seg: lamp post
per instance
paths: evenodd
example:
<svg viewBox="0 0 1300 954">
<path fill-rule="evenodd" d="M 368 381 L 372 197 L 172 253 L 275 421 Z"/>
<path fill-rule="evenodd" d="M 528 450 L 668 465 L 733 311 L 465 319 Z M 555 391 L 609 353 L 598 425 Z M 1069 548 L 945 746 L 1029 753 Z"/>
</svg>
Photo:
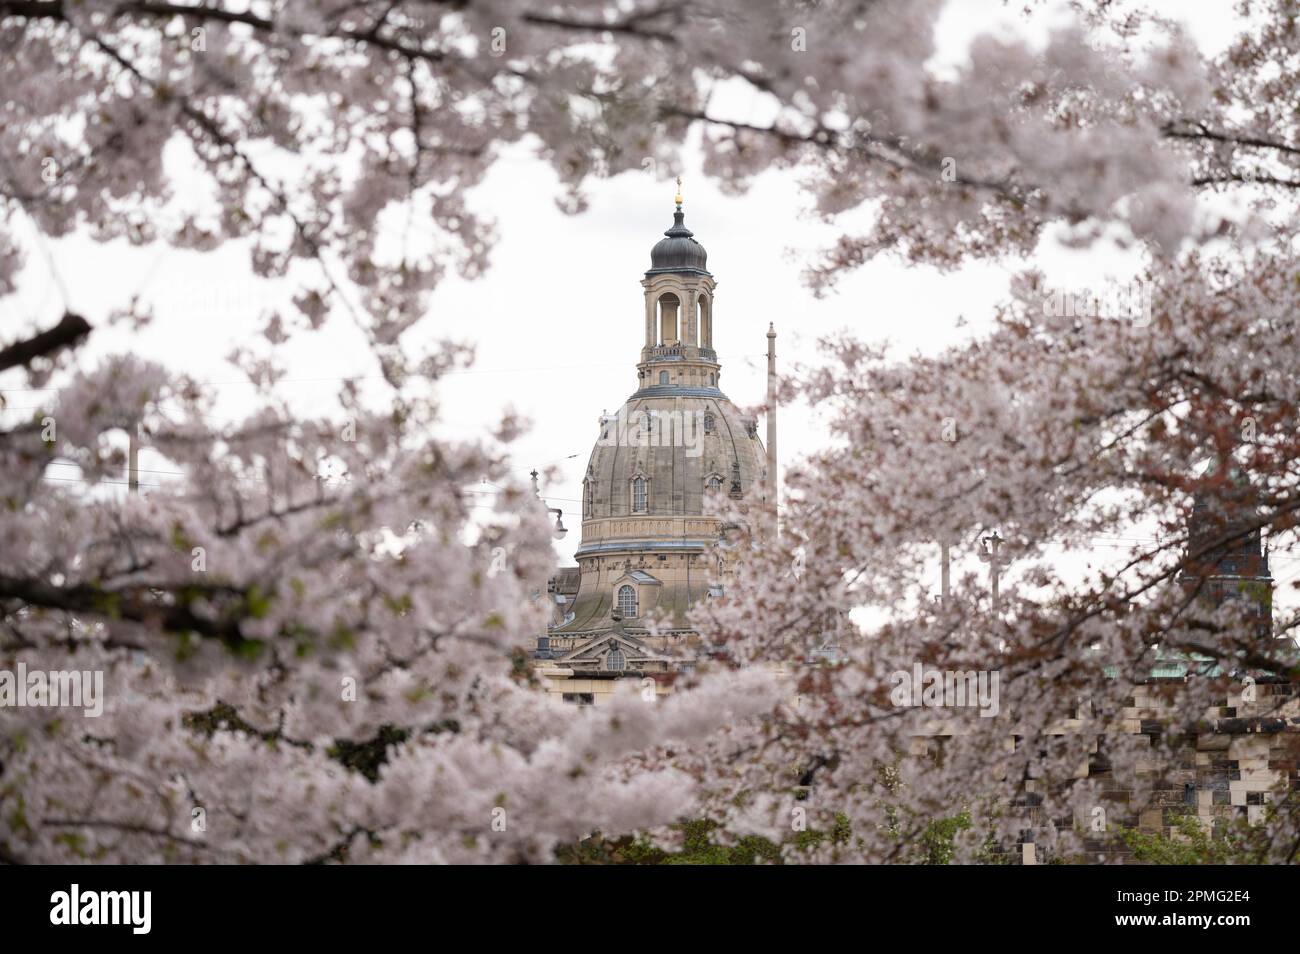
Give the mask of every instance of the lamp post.
<svg viewBox="0 0 1300 954">
<path fill-rule="evenodd" d="M 989 564 L 991 603 L 991 608 L 994 615 L 998 613 L 999 595 L 999 581 L 1000 571 L 1007 563 L 1006 558 L 1000 554 L 1000 546 L 1004 542 L 996 530 L 982 539 L 982 551 L 979 555 L 980 561 Z"/>
<path fill-rule="evenodd" d="M 568 533 L 562 522 L 562 509 L 547 506 L 548 513 L 556 515 L 556 519 L 554 529 L 554 535 L 556 539 L 561 539 Z M 531 470 L 531 478 L 535 496 L 541 499 L 538 475 L 538 470 Z"/>
</svg>

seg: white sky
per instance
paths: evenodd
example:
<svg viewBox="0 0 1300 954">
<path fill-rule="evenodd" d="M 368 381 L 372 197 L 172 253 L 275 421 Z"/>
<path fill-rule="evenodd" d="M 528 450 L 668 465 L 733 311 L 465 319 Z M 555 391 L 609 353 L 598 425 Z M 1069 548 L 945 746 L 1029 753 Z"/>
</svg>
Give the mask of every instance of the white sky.
<svg viewBox="0 0 1300 954">
<path fill-rule="evenodd" d="M 442 384 L 447 437 L 481 436 L 508 405 L 524 412 L 534 425 L 512 455 L 520 474 L 555 463 L 558 477 L 542 487 L 552 504 L 563 507 L 570 534 L 557 548 L 566 564 L 580 540 L 580 483 L 602 410 L 616 410 L 635 388 L 644 312 L 639 281 L 649 264 L 649 249 L 671 223 L 673 184 L 642 172 L 590 184 L 588 212 L 567 217 L 554 204 L 560 189 L 551 172 L 521 147 L 512 151 L 471 195 L 471 208 L 496 220 L 500 236 L 488 274 L 475 282 L 449 276 L 434 295 L 429 315 L 408 336 L 430 342 L 449 336 L 476 345 L 477 364 Z M 766 173 L 741 197 L 725 196 L 699 174 L 698 150 L 683 153 L 686 221 L 709 252 L 709 268 L 718 280 L 714 340 L 723 366 L 722 389 L 742 407 L 764 399 L 766 330 L 775 321 L 781 367 L 815 362 L 818 337 L 846 328 L 870 340 L 889 339 L 903 352 L 940 349 L 986 324 L 994 304 L 1006 296 L 1008 278 L 1025 263 L 976 264 L 945 274 L 881 259 L 849 275 L 830 298 L 815 300 L 800 281 L 802 267 L 844 229 L 809 220 L 795 173 Z M 0 318 L 9 337 L 32 321 L 53 322 L 66 305 L 97 325 L 136 293 L 153 303 L 157 320 L 143 332 L 97 329 L 86 355 L 129 350 L 194 374 L 217 391 L 221 420 L 247 411 L 252 389 L 224 358 L 236 344 L 257 334 L 264 309 L 287 306 L 286 287 L 252 279 L 242 243 L 205 254 L 93 242 L 82 236 L 42 244 L 19 232 L 30 257 L 17 294 L 0 299 Z M 331 401 L 342 377 L 376 374 L 357 332 L 341 314 L 319 333 L 298 335 L 284 356 L 290 372 L 282 387 L 305 413 Z M 979 30 L 1021 29 L 1020 4 L 986 0 L 952 0 L 939 28 L 940 61 L 956 59 Z M 1048 249 L 1034 262 L 1056 280 L 1084 287 L 1130 270 L 1123 255 L 1098 248 L 1082 254 Z M 1232 35 L 1232 4 L 1158 3 L 1208 49 L 1216 50 Z M 778 447 L 784 465 L 824 444 L 826 433 L 806 407 L 781 412 Z M 5 391 L 17 414 L 36 403 L 34 395 Z M 738 100 L 727 104 L 729 114 L 760 106 Z M 1275 562 L 1278 579 L 1291 571 Z"/>
</svg>

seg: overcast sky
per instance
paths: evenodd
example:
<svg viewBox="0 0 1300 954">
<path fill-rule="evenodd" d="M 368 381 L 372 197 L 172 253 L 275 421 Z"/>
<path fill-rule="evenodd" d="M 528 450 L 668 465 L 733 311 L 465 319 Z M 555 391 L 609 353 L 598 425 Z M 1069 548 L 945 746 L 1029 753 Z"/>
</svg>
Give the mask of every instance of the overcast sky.
<svg viewBox="0 0 1300 954">
<path fill-rule="evenodd" d="M 671 222 L 674 185 L 647 173 L 630 173 L 589 186 L 590 208 L 576 217 L 561 213 L 554 202 L 561 189 L 551 172 L 521 147 L 513 150 L 471 195 L 472 209 L 495 219 L 500 235 L 488 274 L 475 282 L 449 276 L 434 295 L 429 316 L 408 335 L 431 342 L 449 336 L 475 345 L 477 364 L 442 385 L 448 437 L 478 437 L 510 406 L 527 414 L 533 429 L 514 448 L 519 475 L 554 464 L 559 472 L 543 489 L 573 530 L 557 549 L 566 563 L 579 542 L 580 484 L 602 410 L 616 410 L 634 389 L 644 321 L 641 281 L 651 248 Z M 725 196 L 699 174 L 698 149 L 688 148 L 682 154 L 686 223 L 708 250 L 710 270 L 718 280 L 714 340 L 723 368 L 721 387 L 740 406 L 764 400 L 766 329 L 776 323 L 781 367 L 816 362 L 818 337 L 846 328 L 870 340 L 890 339 L 902 352 L 936 350 L 982 328 L 1022 262 L 971 265 L 949 274 L 882 259 L 853 273 L 826 299 L 813 298 L 799 275 L 808 260 L 845 230 L 810 219 L 794 173 L 768 173 L 743 196 Z M 0 299 L 0 317 L 10 334 L 34 319 L 53 321 L 68 306 L 97 324 L 136 293 L 153 304 L 157 321 L 139 334 L 123 328 L 96 331 L 87 353 L 131 350 L 207 380 L 217 395 L 219 419 L 233 419 L 249 408 L 251 389 L 224 359 L 234 345 L 258 333 L 265 310 L 287 305 L 287 287 L 251 278 L 246 247 L 237 243 L 210 253 L 96 244 L 83 237 L 43 242 L 19 231 L 31 255 L 17 294 Z M 289 373 L 283 388 L 304 412 L 314 412 L 337 393 L 340 378 L 376 374 L 359 335 L 346 317 L 336 316 L 321 333 L 297 336 L 285 355 Z M 940 60 L 956 60 L 979 30 L 1024 29 L 1017 3 L 1008 8 L 997 0 L 953 0 L 939 28 Z M 1084 286 L 1131 271 L 1133 262 L 1114 249 L 1069 253 L 1047 246 L 1033 263 L 1058 281 Z M 1161 5 L 1210 50 L 1231 37 L 1231 3 Z M 781 413 L 779 447 L 783 466 L 825 443 L 826 431 L 806 408 L 791 407 Z M 729 115 L 761 121 L 762 102 L 742 95 L 724 104 Z M 35 395 L 5 391 L 16 414 L 33 405 Z M 1291 571 L 1274 565 L 1279 579 Z"/>
</svg>

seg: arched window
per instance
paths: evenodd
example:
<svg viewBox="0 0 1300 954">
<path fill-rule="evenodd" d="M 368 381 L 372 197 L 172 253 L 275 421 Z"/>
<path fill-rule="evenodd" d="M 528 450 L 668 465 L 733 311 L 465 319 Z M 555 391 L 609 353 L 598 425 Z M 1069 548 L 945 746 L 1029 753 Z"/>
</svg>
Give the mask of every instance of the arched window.
<svg viewBox="0 0 1300 954">
<path fill-rule="evenodd" d="M 711 493 L 716 493 L 721 491 L 722 485 L 722 481 L 720 477 L 716 475 L 708 477 L 707 484 L 707 490 Z"/>
<path fill-rule="evenodd" d="M 642 477 L 636 477 L 632 483 L 632 509 L 634 513 L 646 512 L 647 508 L 647 481 Z"/>
<path fill-rule="evenodd" d="M 659 345 L 665 345 L 677 344 L 679 340 L 678 327 L 680 300 L 675 294 L 669 292 L 659 297 L 657 304 L 659 315 Z"/>
<path fill-rule="evenodd" d="M 638 614 L 637 599 L 635 588 L 630 585 L 624 585 L 619 588 L 617 595 L 617 606 L 620 616 L 627 618 L 636 618 Z"/>
<path fill-rule="evenodd" d="M 703 418 L 703 424 L 705 433 L 714 433 L 716 423 L 714 415 L 710 413 L 706 413 Z"/>
<path fill-rule="evenodd" d="M 669 373 L 666 371 L 661 371 L 659 374 L 659 385 L 665 385 L 669 384 Z"/>
<path fill-rule="evenodd" d="M 584 517 L 592 517 L 594 510 L 594 492 L 595 488 L 593 479 L 589 477 L 584 482 Z"/>
<path fill-rule="evenodd" d="M 614 646 L 607 654 L 605 660 L 605 669 L 608 671 L 621 671 L 626 669 L 626 657 L 622 649 Z"/>
<path fill-rule="evenodd" d="M 699 324 L 699 337 L 700 345 L 705 348 L 712 348 L 712 317 L 710 300 L 705 296 L 701 295 L 698 302 Z"/>
</svg>

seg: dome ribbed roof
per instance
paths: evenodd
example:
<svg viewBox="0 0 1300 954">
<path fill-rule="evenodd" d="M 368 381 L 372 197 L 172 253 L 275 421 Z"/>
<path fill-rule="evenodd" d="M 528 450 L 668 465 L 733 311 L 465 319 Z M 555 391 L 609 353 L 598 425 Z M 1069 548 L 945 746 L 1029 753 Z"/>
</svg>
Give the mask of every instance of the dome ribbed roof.
<svg viewBox="0 0 1300 954">
<path fill-rule="evenodd" d="M 704 497 L 709 478 L 718 477 L 724 496 L 735 490 L 747 497 L 756 490 L 764 478 L 766 458 L 754 419 L 743 414 L 720 391 L 709 397 L 632 395 L 618 413 L 602 418 L 602 431 L 589 459 L 587 478 L 591 483 L 591 508 L 583 520 L 635 516 L 629 489 L 634 478 L 641 475 L 649 480 L 645 516 L 702 516 L 706 510 Z M 653 434 L 640 432 L 647 415 L 655 421 Z"/>
<path fill-rule="evenodd" d="M 664 233 L 665 237 L 653 246 L 651 268 L 648 273 L 665 272 L 699 272 L 707 274 L 707 253 L 703 246 L 693 238 L 693 234 L 684 224 L 684 214 L 679 206 L 674 215 L 674 225 Z"/>
</svg>

